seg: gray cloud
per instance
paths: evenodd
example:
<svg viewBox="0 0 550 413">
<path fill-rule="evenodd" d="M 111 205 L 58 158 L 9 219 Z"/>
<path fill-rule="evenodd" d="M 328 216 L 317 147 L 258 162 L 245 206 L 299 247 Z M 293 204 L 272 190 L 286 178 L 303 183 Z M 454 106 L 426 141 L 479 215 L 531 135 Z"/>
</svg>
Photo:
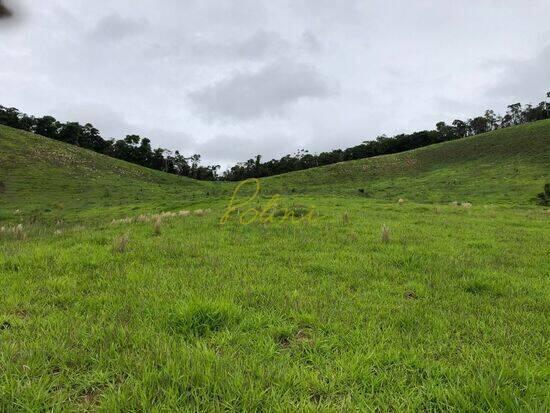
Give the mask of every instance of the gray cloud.
<svg viewBox="0 0 550 413">
<path fill-rule="evenodd" d="M 255 34 L 239 44 L 238 43 L 234 49 L 236 55 L 245 58 L 250 58 L 255 59 L 283 51 L 289 47 L 289 43 L 283 39 L 277 34 L 273 32 L 268 32 L 264 30 L 259 30 Z"/>
<path fill-rule="evenodd" d="M 283 60 L 266 66 L 255 72 L 241 72 L 207 87 L 190 94 L 190 98 L 200 110 L 208 116 L 218 116 L 244 120 L 256 118 L 266 115 L 280 115 L 283 110 L 291 104 L 305 98 L 322 98 L 332 95 L 334 91 L 323 77 L 310 66 Z"/>
<path fill-rule="evenodd" d="M 303 46 L 305 50 L 311 53 L 319 53 L 321 52 L 323 48 L 322 44 L 316 35 L 309 31 L 307 31 L 302 34 L 302 38 L 301 38 Z"/>
<path fill-rule="evenodd" d="M 207 155 L 207 160 L 211 159 L 225 166 L 231 164 L 236 159 L 243 161 L 253 158 L 259 154 L 264 155 L 264 159 L 268 159 L 264 154 L 272 154 L 271 157 L 278 156 L 283 156 L 291 152 L 295 142 L 295 138 L 291 136 L 282 134 L 269 134 L 261 136 L 264 139 L 258 140 L 246 136 L 228 135 L 219 135 L 197 146 L 197 152 Z"/>
<path fill-rule="evenodd" d="M 493 61 L 490 66 L 500 71 L 501 73 L 496 85 L 488 90 L 488 94 L 508 99 L 509 103 L 513 103 L 522 99 L 526 99 L 536 103 L 543 100 L 546 95 L 550 90 L 550 45 L 545 47 L 542 51 L 532 58 L 523 60 L 513 60 L 509 59 L 502 61 Z"/>
<path fill-rule="evenodd" d="M 91 37 L 98 40 L 105 40 L 116 41 L 138 33 L 144 29 L 147 25 L 145 19 L 135 20 L 128 18 L 122 18 L 118 13 L 113 13 L 101 19 L 90 34 Z"/>
</svg>

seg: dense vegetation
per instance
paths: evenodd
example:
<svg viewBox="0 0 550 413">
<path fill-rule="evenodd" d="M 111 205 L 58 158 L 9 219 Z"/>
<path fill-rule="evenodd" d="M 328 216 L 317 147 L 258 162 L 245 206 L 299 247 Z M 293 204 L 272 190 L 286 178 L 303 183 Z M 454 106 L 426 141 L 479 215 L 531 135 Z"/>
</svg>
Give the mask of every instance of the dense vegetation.
<svg viewBox="0 0 550 413">
<path fill-rule="evenodd" d="M 224 172 L 222 176 L 218 175 L 219 165 L 207 166 L 200 166 L 201 156 L 197 154 L 187 157 L 177 151 L 173 153 L 161 148 L 152 149 L 150 139 L 136 135 L 128 135 L 122 139 L 104 139 L 93 125 L 89 123 L 82 125 L 77 122 L 61 123 L 51 116 L 36 117 L 27 115 L 14 108 L 0 107 L 0 124 L 31 132 L 57 140 L 153 169 L 201 180 L 221 180 L 238 181 L 250 178 L 266 177 L 346 161 L 402 152 L 442 142 L 453 140 L 526 123 L 550 118 L 550 103 L 544 101 L 535 106 L 517 103 L 509 106 L 505 116 L 496 115 L 494 111 L 488 109 L 484 115 L 463 121 L 458 119 L 448 125 L 444 122 L 437 123 L 435 130 L 414 132 L 410 134 L 402 134 L 392 137 L 380 136 L 375 139 L 344 150 L 339 149 L 318 154 L 311 154 L 304 150 L 292 155 L 286 155 L 280 159 L 261 162 L 261 155 L 242 163 L 236 165 Z M 550 91 L 546 96 L 550 99 Z"/>
<path fill-rule="evenodd" d="M 271 202 L 264 192 L 282 193 L 281 206 L 315 211 L 314 220 L 241 225 L 235 213 L 225 225 L 219 225 L 235 183 L 203 182 L 159 172 L 9 127 L 0 126 L 0 402 L 0 411 L 79 411 L 102 412 L 149 411 L 438 411 L 548 412 L 550 312 L 548 208 L 536 206 L 533 200 L 549 180 L 550 148 L 550 119 L 391 155 L 340 163 L 260 180 L 263 193 L 243 208 L 261 209 Z"/>
</svg>

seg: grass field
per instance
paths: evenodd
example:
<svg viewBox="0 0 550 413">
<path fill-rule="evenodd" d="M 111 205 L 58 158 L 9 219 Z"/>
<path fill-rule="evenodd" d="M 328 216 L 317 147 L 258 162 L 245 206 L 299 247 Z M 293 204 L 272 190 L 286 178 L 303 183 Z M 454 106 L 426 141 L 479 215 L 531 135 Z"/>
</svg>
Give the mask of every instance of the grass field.
<svg viewBox="0 0 550 413">
<path fill-rule="evenodd" d="M 448 411 L 547 411 L 550 407 L 550 211 L 535 204 L 534 197 L 550 179 L 550 121 L 544 121 L 394 155 L 334 165 L 261 180 L 261 195 L 235 210 L 224 225 L 220 224 L 236 184 L 198 182 L 149 170 L 0 126 L 0 268 L 0 411 Z M 303 217 L 284 219 L 285 209 Z M 273 208 L 272 194 L 282 194 Z"/>
</svg>

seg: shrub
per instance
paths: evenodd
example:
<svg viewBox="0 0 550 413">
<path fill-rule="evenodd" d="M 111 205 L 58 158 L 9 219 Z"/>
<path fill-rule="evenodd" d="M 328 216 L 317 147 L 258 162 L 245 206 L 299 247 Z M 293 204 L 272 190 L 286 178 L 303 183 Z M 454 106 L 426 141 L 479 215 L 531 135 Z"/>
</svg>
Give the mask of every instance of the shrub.
<svg viewBox="0 0 550 413">
<path fill-rule="evenodd" d="M 546 183 L 544 187 L 544 191 L 543 192 L 538 194 L 537 199 L 539 204 L 543 206 L 549 206 L 550 204 L 550 183 Z"/>
</svg>

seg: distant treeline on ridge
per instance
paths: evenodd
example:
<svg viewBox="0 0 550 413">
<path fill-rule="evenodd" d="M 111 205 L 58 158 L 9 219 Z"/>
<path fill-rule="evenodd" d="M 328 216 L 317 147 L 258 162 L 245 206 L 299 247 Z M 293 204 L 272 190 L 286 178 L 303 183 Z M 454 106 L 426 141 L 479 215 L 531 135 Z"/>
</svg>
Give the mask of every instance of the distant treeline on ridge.
<svg viewBox="0 0 550 413">
<path fill-rule="evenodd" d="M 201 156 L 196 154 L 188 157 L 181 155 L 179 151 L 172 152 L 161 148 L 152 149 L 150 139 L 136 135 L 128 135 L 122 139 L 104 139 L 93 125 L 89 123 L 82 125 L 77 122 L 60 122 L 51 116 L 36 117 L 27 115 L 14 108 L 0 106 L 0 124 L 23 130 L 95 151 L 99 153 L 157 170 L 201 180 L 221 180 L 236 181 L 252 178 L 264 177 L 346 161 L 402 152 L 442 142 L 458 139 L 512 126 L 550 118 L 550 102 L 544 101 L 535 106 L 529 104 L 524 106 L 519 103 L 510 105 L 504 116 L 497 115 L 493 110 L 487 110 L 484 115 L 463 121 L 458 119 L 448 125 L 444 122 L 436 123 L 436 130 L 427 130 L 390 137 L 383 135 L 377 138 L 343 150 L 339 149 L 313 155 L 303 150 L 264 163 L 260 154 L 253 159 L 237 164 L 222 174 L 218 175 L 219 165 L 203 166 L 200 163 Z M 550 91 L 545 97 L 550 98 Z"/>
</svg>

